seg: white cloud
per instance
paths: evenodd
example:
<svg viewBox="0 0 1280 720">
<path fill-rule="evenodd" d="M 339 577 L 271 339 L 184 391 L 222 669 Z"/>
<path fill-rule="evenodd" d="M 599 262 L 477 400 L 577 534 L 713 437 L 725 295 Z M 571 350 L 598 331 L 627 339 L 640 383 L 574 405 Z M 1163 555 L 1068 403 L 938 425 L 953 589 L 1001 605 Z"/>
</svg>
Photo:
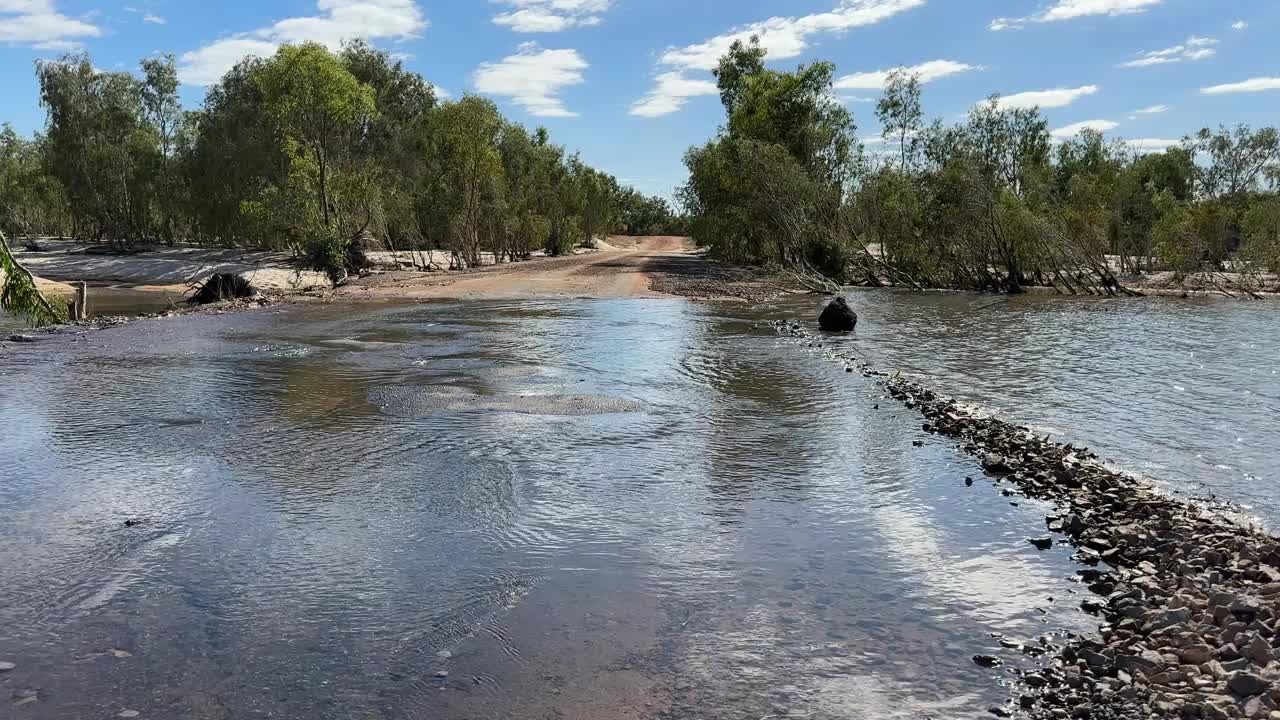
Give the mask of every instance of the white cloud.
<svg viewBox="0 0 1280 720">
<path fill-rule="evenodd" d="M 657 75 L 655 87 L 644 97 L 632 105 L 630 115 L 650 118 L 663 116 L 679 111 L 686 103 L 689 98 L 693 97 L 718 94 L 717 85 L 711 81 L 689 78 L 681 71 L 672 71 Z"/>
<path fill-rule="evenodd" d="M 1158 104 L 1133 111 L 1135 115 L 1148 115 L 1161 114 L 1169 111 L 1170 107 L 1163 104 Z"/>
<path fill-rule="evenodd" d="M 270 56 L 283 43 L 319 42 L 336 51 L 344 40 L 362 39 L 369 40 L 382 39 L 407 40 L 418 36 L 429 24 L 415 0 L 317 0 L 317 15 L 284 19 L 264 28 L 223 38 L 181 56 L 179 74 L 184 83 L 194 85 L 208 85 L 216 82 L 237 62 L 249 55 Z"/>
<path fill-rule="evenodd" d="M 1236 22 L 1231 25 L 1231 28 L 1237 31 L 1243 31 L 1249 28 L 1249 24 L 1242 20 Z"/>
<path fill-rule="evenodd" d="M 1058 22 L 1093 16 L 1117 16 L 1142 13 L 1164 2 L 1164 0 L 1058 0 L 1053 6 L 1037 14 L 1021 18 L 997 18 L 990 23 L 989 30 L 998 31 L 1023 28 L 1030 23 Z"/>
<path fill-rule="evenodd" d="M 1088 85 L 1077 88 L 1062 88 L 1040 91 L 1032 91 L 1013 94 L 999 98 L 999 104 L 1004 107 L 1011 108 L 1056 108 L 1065 107 L 1084 97 L 1095 94 L 1101 89 L 1096 85 Z"/>
<path fill-rule="evenodd" d="M 1119 127 L 1119 123 L 1108 120 L 1097 119 L 1079 122 L 1055 129 L 1050 132 L 1052 137 L 1060 139 L 1069 139 L 1075 137 L 1085 130 L 1093 130 L 1102 133 L 1104 133 Z"/>
<path fill-rule="evenodd" d="M 11 45 L 27 45 L 44 50 L 70 50 L 80 47 L 79 38 L 102 37 L 101 29 L 87 21 L 66 16 L 57 11 L 53 0 L 0 0 L 0 43 Z"/>
<path fill-rule="evenodd" d="M 576 117 L 577 113 L 568 110 L 558 95 L 564 88 L 584 83 L 583 71 L 590 66 L 574 49 L 541 49 L 534 43 L 523 43 L 516 54 L 499 61 L 481 64 L 474 74 L 474 84 L 480 92 L 507 97 L 532 115 L 540 117 Z"/>
<path fill-rule="evenodd" d="M 1236 83 L 1226 84 L 1203 88 L 1200 93 L 1207 95 L 1260 92 L 1274 90 L 1280 90 L 1280 77 L 1260 77 Z"/>
<path fill-rule="evenodd" d="M 1121 64 L 1120 67 L 1134 68 L 1208 59 L 1216 55 L 1216 50 L 1212 47 L 1219 43 L 1218 39 L 1192 36 L 1184 43 L 1161 50 L 1140 53 L 1136 59 Z"/>
<path fill-rule="evenodd" d="M 632 113 L 648 117 L 656 117 L 677 111 L 691 95 L 665 94 L 664 90 L 686 91 L 690 89 L 689 83 L 704 83 L 697 95 L 713 94 L 705 91 L 710 82 L 687 79 L 685 72 L 715 70 L 719 61 L 735 41 L 746 41 L 757 35 L 770 60 L 782 60 L 797 57 L 809 48 L 813 37 L 825 34 L 840 35 L 856 28 L 876 24 L 926 4 L 926 0 L 841 0 L 831 11 L 802 16 L 776 17 L 733 28 L 728 32 L 698 43 L 680 47 L 669 47 L 660 56 L 659 63 L 671 70 L 657 75 L 655 87 L 632 107 Z"/>
<path fill-rule="evenodd" d="M 746 41 L 753 35 L 759 36 L 763 47 L 767 49 L 771 60 L 787 59 L 799 56 L 808 49 L 810 36 L 822 34 L 840 34 L 859 27 L 880 23 L 906 11 L 923 6 L 927 0 L 843 0 L 836 8 L 828 12 L 796 17 L 776 17 L 742 26 L 703 42 L 681 47 L 668 48 L 661 56 L 661 64 L 686 69 L 713 70 L 734 41 Z"/>
<path fill-rule="evenodd" d="M 1124 142 L 1130 149 L 1140 154 L 1147 154 L 1163 152 L 1169 148 L 1181 145 L 1181 140 L 1150 138 L 1142 138 L 1140 139 L 1126 139 Z"/>
<path fill-rule="evenodd" d="M 601 15 L 610 8 L 613 0 L 497 0 L 513 8 L 511 11 L 497 15 L 492 19 L 495 24 L 508 27 L 515 32 L 530 33 L 558 32 L 576 27 L 586 27 L 598 25 L 603 22 Z"/>
<path fill-rule="evenodd" d="M 143 22 L 162 25 L 166 24 L 166 20 L 162 17 L 152 14 L 146 14 L 143 18 Z"/>
<path fill-rule="evenodd" d="M 904 70 L 910 74 L 918 75 L 921 83 L 927 83 L 954 75 L 982 69 L 982 67 L 949 60 L 935 60 L 913 66 L 852 74 L 837 79 L 834 84 L 836 89 L 847 90 L 878 90 L 884 87 L 891 73 L 896 69 Z"/>
</svg>

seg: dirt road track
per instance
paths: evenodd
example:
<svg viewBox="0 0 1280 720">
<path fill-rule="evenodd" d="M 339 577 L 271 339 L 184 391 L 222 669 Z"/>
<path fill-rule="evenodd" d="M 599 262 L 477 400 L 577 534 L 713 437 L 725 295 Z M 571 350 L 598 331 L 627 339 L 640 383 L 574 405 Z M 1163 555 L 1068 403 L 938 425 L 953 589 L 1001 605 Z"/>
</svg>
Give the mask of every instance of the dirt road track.
<svg viewBox="0 0 1280 720">
<path fill-rule="evenodd" d="M 609 238 L 608 245 L 613 248 L 587 254 L 495 266 L 452 274 L 428 273 L 391 273 L 361 280 L 343 289 L 341 295 L 356 299 L 426 299 L 430 298 L 489 299 L 564 297 L 614 298 L 625 297 L 660 297 L 664 295 L 649 288 L 652 273 L 690 270 L 704 262 L 700 256 L 692 252 L 686 238 L 661 236 L 637 238 Z"/>
</svg>

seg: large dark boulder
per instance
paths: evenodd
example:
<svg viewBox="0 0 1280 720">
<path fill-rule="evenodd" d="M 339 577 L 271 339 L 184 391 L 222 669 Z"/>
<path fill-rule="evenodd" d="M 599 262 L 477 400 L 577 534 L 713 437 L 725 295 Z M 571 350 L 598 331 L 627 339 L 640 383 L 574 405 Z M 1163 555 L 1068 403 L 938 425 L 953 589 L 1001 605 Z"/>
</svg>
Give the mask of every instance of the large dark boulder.
<svg viewBox="0 0 1280 720">
<path fill-rule="evenodd" d="M 822 331 L 829 332 L 850 332 L 855 329 L 858 319 L 856 314 L 843 297 L 837 297 L 826 306 L 819 319 L 819 324 Z"/>
<path fill-rule="evenodd" d="M 194 304 L 207 304 L 226 300 L 252 297 L 256 293 L 250 282 L 243 276 L 231 273 L 219 273 L 210 277 L 194 294 L 189 301 Z"/>
</svg>

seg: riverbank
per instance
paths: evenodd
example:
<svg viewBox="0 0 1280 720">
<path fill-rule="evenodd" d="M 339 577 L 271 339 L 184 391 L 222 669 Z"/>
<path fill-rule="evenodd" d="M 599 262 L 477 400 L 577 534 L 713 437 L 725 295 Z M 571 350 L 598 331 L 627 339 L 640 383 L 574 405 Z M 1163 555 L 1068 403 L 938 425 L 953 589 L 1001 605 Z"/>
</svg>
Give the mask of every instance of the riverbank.
<svg viewBox="0 0 1280 720">
<path fill-rule="evenodd" d="M 1005 664 L 998 652 L 1036 655 L 1048 651 L 1052 658 L 1039 672 L 1014 671 L 1015 696 L 1008 706 L 991 708 L 994 716 L 1009 717 L 1020 711 L 1033 718 L 1280 718 L 1280 633 L 1280 541 L 1223 504 L 1175 499 L 1145 481 L 1110 469 L 1086 449 L 1054 442 L 1027 429 L 977 412 L 918 382 L 877 369 L 853 355 L 831 350 L 828 356 L 880 384 L 889 396 L 924 415 L 923 432 L 953 438 L 967 454 L 974 455 L 1002 493 L 1052 502 L 1058 510 L 1046 518 L 1047 536 L 1027 539 L 1041 551 L 1062 543 L 1078 549 L 1074 559 L 1088 567 L 1078 572 L 1081 584 L 1097 597 L 1084 600 L 1080 607 L 1102 618 L 1099 638 L 1073 637 L 1065 645 L 1002 643 L 996 654 L 975 656 L 974 662 L 989 668 Z M 778 322 L 779 331 L 811 347 L 822 348 L 825 340 L 798 323 Z"/>
</svg>

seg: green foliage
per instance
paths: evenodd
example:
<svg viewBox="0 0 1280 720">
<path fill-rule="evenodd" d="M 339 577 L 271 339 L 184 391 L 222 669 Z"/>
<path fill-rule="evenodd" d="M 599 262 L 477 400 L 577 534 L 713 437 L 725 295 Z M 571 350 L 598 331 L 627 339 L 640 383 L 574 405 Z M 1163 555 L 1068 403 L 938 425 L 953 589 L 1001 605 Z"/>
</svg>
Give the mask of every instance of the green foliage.
<svg viewBox="0 0 1280 720">
<path fill-rule="evenodd" d="M 157 240 L 287 250 L 336 277 L 357 270 L 354 253 L 339 263 L 343 243 L 401 249 L 448 249 L 456 266 L 524 259 L 539 249 L 557 255 L 620 227 L 622 201 L 642 197 L 553 143 L 545 129 L 530 131 L 503 118 L 492 102 L 473 97 L 439 105 L 432 85 L 384 52 L 355 41 L 336 54 L 317 44 L 285 45 L 269 58 L 243 60 L 208 90 L 201 109 L 185 113 L 178 100 L 176 67 L 171 55 L 144 59 L 139 76 L 97 71 L 86 54 L 37 64 L 42 101 L 48 112 L 45 134 L 28 141 L 6 127 L 0 134 L 0 227 L 16 234 L 68 233 L 113 243 L 121 248 Z"/>
<path fill-rule="evenodd" d="M 851 114 L 832 99 L 833 66 L 826 62 L 802 67 L 791 73 L 768 70 L 763 65 L 764 52 L 756 37 L 748 44 L 736 41 L 718 68 L 717 79 L 729 120 L 718 137 L 703 147 L 690 149 L 685 158 L 691 177 L 678 195 L 692 218 L 693 237 L 720 257 L 736 262 L 811 265 L 837 275 L 844 264 L 844 249 L 837 238 L 840 222 L 840 207 L 846 184 L 856 172 L 858 155 Z"/>
<path fill-rule="evenodd" d="M 276 55 L 256 70 L 255 79 L 262 94 L 265 110 L 284 135 L 285 152 L 291 159 L 314 163 L 314 181 L 317 205 L 324 227 L 332 227 L 339 218 L 331 194 L 331 166 L 346 159 L 340 140 L 352 135 L 368 124 L 376 115 L 374 92 L 347 70 L 339 59 L 318 43 L 281 47 Z"/>
<path fill-rule="evenodd" d="M 920 79 L 901 70 L 891 73 L 876 110 L 888 151 L 869 163 L 862 154 L 850 115 L 831 100 L 831 66 L 820 62 L 786 73 L 767 69 L 759 42 L 736 42 L 721 60 L 716 74 L 728 121 L 713 140 L 685 153 L 691 179 L 679 192 L 695 239 L 720 257 L 736 262 L 798 266 L 866 282 L 1020 292 L 1028 284 L 1051 285 L 1064 292 L 1122 293 L 1119 275 L 1171 268 L 1186 272 L 1241 263 L 1272 268 L 1276 262 L 1274 192 L 1280 180 L 1280 150 L 1275 129 L 1203 131 L 1181 147 L 1143 156 L 1090 130 L 1056 145 L 1038 108 L 1006 107 L 997 95 L 973 108 L 965 122 L 925 124 Z"/>
<path fill-rule="evenodd" d="M 1243 224 L 1244 228 L 1245 242 L 1241 252 L 1243 258 L 1275 273 L 1280 273 L 1280 197 L 1270 197 L 1258 202 L 1246 213 Z"/>
<path fill-rule="evenodd" d="M 332 283 L 338 286 L 348 275 L 348 261 L 351 241 L 330 228 L 321 227 L 307 232 L 303 240 L 303 258 L 308 268 L 326 273 Z"/>
<path fill-rule="evenodd" d="M 13 315 L 24 318 L 32 325 L 37 326 L 62 322 L 67 319 L 65 309 L 58 308 L 47 301 L 40 292 L 32 275 L 13 257 L 4 234 L 0 231 L 0 308 Z"/>
</svg>

